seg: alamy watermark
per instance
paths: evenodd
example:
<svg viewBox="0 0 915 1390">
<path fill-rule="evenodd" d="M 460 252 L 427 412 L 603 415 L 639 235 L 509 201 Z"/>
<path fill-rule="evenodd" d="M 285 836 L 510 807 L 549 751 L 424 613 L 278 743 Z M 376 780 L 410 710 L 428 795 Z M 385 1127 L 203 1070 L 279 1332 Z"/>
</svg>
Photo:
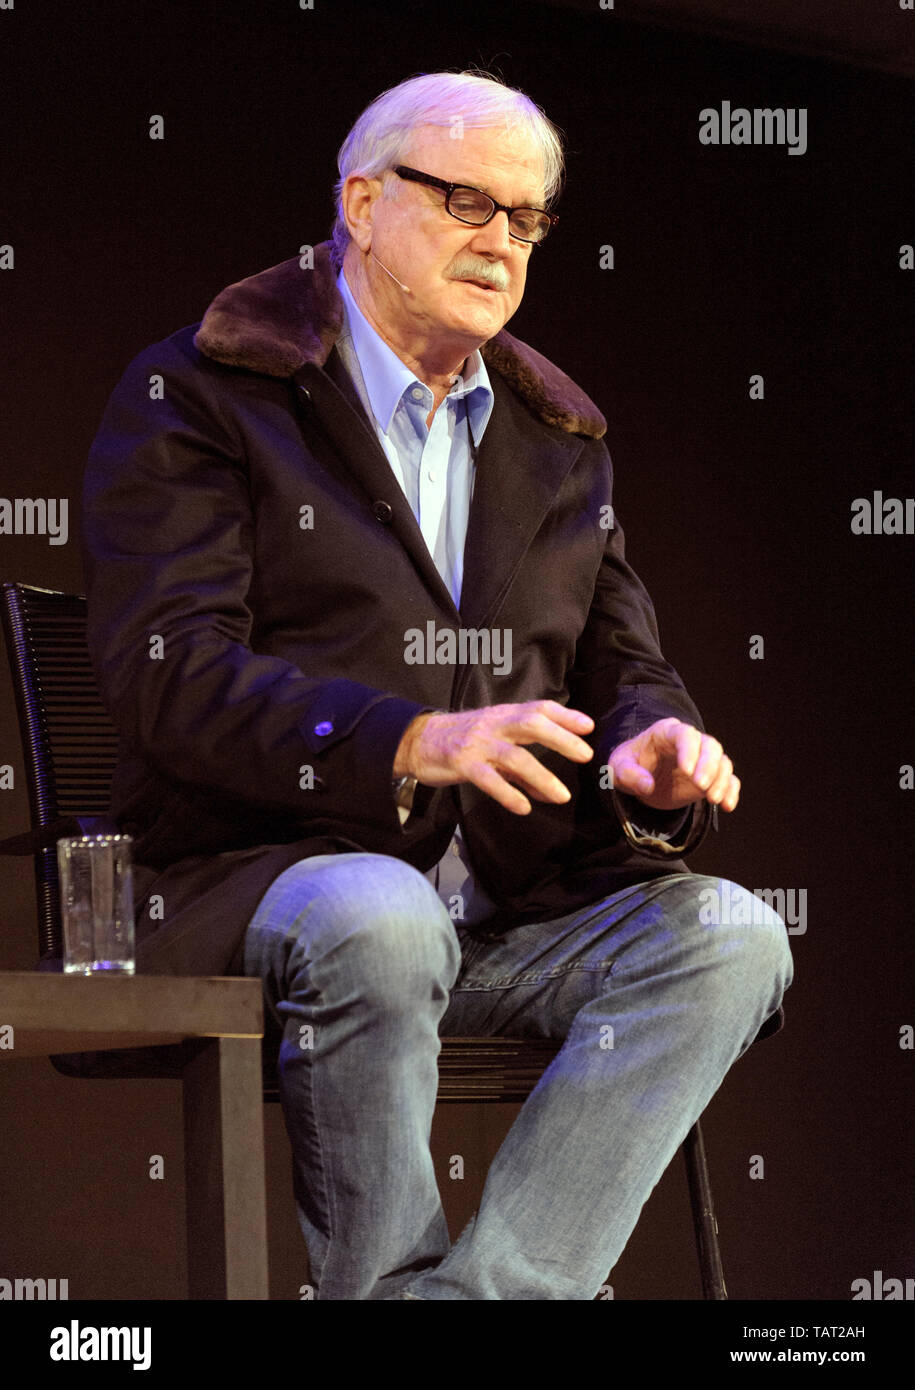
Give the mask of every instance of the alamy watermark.
<svg viewBox="0 0 915 1390">
<path fill-rule="evenodd" d="M 871 1278 L 863 1277 L 854 1279 L 851 1284 L 852 1301 L 915 1301 L 915 1278 L 884 1277 L 882 1270 L 874 1270 Z"/>
<path fill-rule="evenodd" d="M 761 925 L 767 922 L 770 909 L 778 914 L 786 926 L 789 935 L 807 933 L 806 917 L 807 889 L 754 889 L 752 894 L 725 880 L 719 888 L 707 888 L 700 891 L 699 921 L 704 925 Z"/>
<path fill-rule="evenodd" d="M 512 629 L 467 629 L 437 628 L 433 620 L 427 620 L 425 629 L 411 628 L 404 633 L 405 650 L 404 657 L 405 664 L 478 665 L 492 666 L 495 675 L 510 675 L 512 664 Z"/>
<path fill-rule="evenodd" d="M 6 498 L 0 497 L 0 535 L 48 535 L 50 545 L 62 545 L 68 542 L 68 498 Z"/>
<path fill-rule="evenodd" d="M 880 535 L 904 534 L 909 535 L 915 534 L 915 498 L 884 497 L 882 491 L 875 490 L 871 498 L 863 497 L 854 499 L 851 504 L 851 514 L 850 529 L 853 534 Z"/>
<path fill-rule="evenodd" d="M 151 1364 L 151 1330 L 150 1326 L 96 1327 L 81 1324 L 74 1318 L 68 1326 L 58 1326 L 51 1329 L 49 1355 L 53 1361 L 132 1361 L 134 1370 L 148 1370 Z"/>
<path fill-rule="evenodd" d="M 69 1299 L 69 1280 L 65 1278 L 45 1278 L 0 1278 L 0 1301 L 56 1301 Z"/>
<path fill-rule="evenodd" d="M 706 145 L 787 145 L 789 155 L 803 155 L 807 148 L 807 108 L 754 108 L 732 107 L 730 101 L 722 101 L 720 108 L 704 108 L 699 115 L 700 125 L 699 142 Z"/>
</svg>

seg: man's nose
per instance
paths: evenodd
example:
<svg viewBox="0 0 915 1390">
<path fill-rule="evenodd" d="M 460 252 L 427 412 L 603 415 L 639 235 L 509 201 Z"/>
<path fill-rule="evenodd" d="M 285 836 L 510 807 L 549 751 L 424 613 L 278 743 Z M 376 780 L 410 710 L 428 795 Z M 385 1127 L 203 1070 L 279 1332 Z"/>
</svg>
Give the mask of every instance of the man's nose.
<svg viewBox="0 0 915 1390">
<path fill-rule="evenodd" d="M 477 229 L 471 243 L 471 248 L 481 253 L 505 257 L 509 255 L 513 244 L 509 229 L 508 213 L 499 210 L 489 222 Z"/>
</svg>

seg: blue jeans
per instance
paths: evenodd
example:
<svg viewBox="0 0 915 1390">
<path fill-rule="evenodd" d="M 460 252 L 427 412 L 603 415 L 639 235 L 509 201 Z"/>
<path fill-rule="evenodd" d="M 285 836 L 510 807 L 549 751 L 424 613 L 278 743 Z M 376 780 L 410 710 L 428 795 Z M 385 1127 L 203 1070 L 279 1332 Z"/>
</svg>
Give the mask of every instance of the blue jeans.
<svg viewBox="0 0 915 1390">
<path fill-rule="evenodd" d="M 767 905 L 731 884 L 730 908 L 741 893 L 752 900 L 749 911 L 725 913 L 753 925 L 708 925 L 700 906 L 724 881 L 680 872 L 644 882 L 569 915 L 486 939 L 454 922 L 425 876 L 392 856 L 354 853 L 306 858 L 280 874 L 261 901 L 245 935 L 245 973 L 264 979 L 268 1018 L 279 1046 L 278 1083 L 293 1154 L 294 1191 L 317 1299 L 593 1299 L 623 1250 L 643 1206 L 683 1139 L 791 983 L 792 965 L 785 925 Z M 450 1034 L 550 1037 L 566 1042 L 527 1100 L 491 1165 L 478 1210 L 452 1248 L 429 1149 L 441 1035 Z"/>
</svg>

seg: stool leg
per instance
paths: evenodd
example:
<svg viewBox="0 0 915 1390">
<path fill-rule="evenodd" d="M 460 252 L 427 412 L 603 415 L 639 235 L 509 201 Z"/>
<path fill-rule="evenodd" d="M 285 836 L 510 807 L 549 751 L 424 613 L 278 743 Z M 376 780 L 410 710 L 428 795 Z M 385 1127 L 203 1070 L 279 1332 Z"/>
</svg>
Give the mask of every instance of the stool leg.
<svg viewBox="0 0 915 1390">
<path fill-rule="evenodd" d="M 209 1040 L 183 1070 L 189 1298 L 196 1299 L 254 1300 L 268 1298 L 263 1102 L 260 1039 L 223 1037 Z"/>
<path fill-rule="evenodd" d="M 718 1227 L 714 1212 L 703 1137 L 698 1119 L 689 1132 L 683 1144 L 693 1221 L 704 1300 L 726 1300 L 728 1296 L 725 1286 L 718 1239 Z"/>
</svg>

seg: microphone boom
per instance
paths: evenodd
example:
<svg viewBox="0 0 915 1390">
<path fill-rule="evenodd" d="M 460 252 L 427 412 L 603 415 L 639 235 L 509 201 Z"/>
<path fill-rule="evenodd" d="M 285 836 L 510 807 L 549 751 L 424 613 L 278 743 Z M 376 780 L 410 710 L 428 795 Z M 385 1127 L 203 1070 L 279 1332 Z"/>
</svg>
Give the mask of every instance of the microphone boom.
<svg viewBox="0 0 915 1390">
<path fill-rule="evenodd" d="M 412 292 L 406 285 L 399 281 L 387 267 L 375 256 L 374 252 L 370 252 L 371 257 L 406 294 L 411 294 Z"/>
</svg>

